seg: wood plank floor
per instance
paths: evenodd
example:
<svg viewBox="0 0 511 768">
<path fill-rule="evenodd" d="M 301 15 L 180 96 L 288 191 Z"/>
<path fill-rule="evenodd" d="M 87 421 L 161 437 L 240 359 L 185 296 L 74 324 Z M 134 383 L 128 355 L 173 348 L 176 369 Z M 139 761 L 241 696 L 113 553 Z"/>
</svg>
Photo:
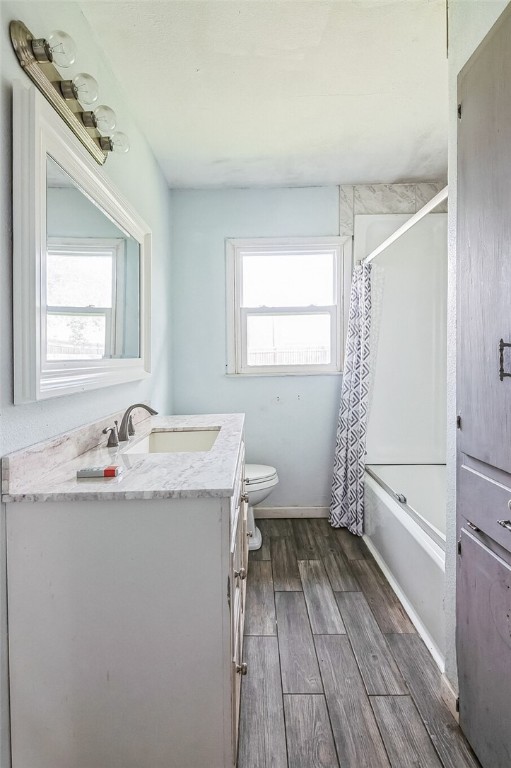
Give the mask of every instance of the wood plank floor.
<svg viewBox="0 0 511 768">
<path fill-rule="evenodd" d="M 244 657 L 249 671 L 242 684 L 238 768 L 438 768 L 481 768 L 440 695 L 440 672 L 364 543 L 344 530 L 333 530 L 325 519 L 306 520 L 259 520 L 264 546 L 250 556 L 247 590 Z"/>
</svg>

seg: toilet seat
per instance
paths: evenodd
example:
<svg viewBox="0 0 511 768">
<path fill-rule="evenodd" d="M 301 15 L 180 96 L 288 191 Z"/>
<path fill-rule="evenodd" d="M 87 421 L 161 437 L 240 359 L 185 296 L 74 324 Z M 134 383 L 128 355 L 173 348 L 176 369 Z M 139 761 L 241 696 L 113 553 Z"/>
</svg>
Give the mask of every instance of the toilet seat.
<svg viewBox="0 0 511 768">
<path fill-rule="evenodd" d="M 262 487 L 267 487 L 278 483 L 278 477 L 276 469 L 272 466 L 255 464 L 245 464 L 245 485 L 247 486 L 247 490 L 255 490 Z"/>
</svg>

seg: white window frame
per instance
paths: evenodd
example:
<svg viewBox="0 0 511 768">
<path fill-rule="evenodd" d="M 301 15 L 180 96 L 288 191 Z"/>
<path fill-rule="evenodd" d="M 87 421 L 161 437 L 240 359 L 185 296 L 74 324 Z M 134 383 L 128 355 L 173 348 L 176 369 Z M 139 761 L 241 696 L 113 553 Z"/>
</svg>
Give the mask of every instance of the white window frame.
<svg viewBox="0 0 511 768">
<path fill-rule="evenodd" d="M 352 268 L 352 237 L 288 238 L 226 239 L 227 355 L 226 371 L 228 375 L 243 376 L 309 375 L 342 373 L 344 358 L 344 346 L 348 315 Z M 296 253 L 323 252 L 327 249 L 334 251 L 335 267 L 336 304 L 327 306 L 293 307 L 271 307 L 245 308 L 241 306 L 242 276 L 242 256 L 247 253 L 264 254 L 269 252 Z M 287 315 L 329 314 L 331 318 L 331 364 L 326 364 L 248 366 L 246 360 L 246 339 L 247 317 L 256 314 Z"/>
<path fill-rule="evenodd" d="M 50 371 L 54 368 L 61 367 L 66 361 L 52 361 L 47 358 L 46 318 L 47 314 L 82 315 L 105 317 L 105 354 L 103 359 L 118 358 L 122 352 L 124 306 L 118 298 L 124 295 L 124 274 L 125 242 L 122 238 L 112 238 L 48 237 L 48 246 L 41 265 L 41 313 L 42 317 L 41 330 L 41 358 L 43 370 Z M 48 306 L 47 301 L 47 266 L 46 257 L 51 254 L 62 254 L 74 256 L 109 256 L 112 260 L 112 308 L 102 307 Z"/>
</svg>

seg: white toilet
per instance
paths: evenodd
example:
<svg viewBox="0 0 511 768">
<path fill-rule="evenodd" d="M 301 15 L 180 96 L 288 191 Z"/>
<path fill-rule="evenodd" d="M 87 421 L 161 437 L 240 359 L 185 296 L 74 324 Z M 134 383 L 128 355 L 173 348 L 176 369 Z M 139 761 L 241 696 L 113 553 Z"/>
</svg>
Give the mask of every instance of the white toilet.
<svg viewBox="0 0 511 768">
<path fill-rule="evenodd" d="M 275 468 L 271 466 L 256 464 L 245 464 L 245 492 L 248 496 L 249 504 L 247 516 L 248 531 L 252 531 L 253 535 L 249 540 L 249 550 L 256 550 L 260 548 L 262 544 L 262 534 L 255 524 L 253 507 L 257 505 L 267 498 L 273 488 L 279 483 L 277 472 Z"/>
</svg>

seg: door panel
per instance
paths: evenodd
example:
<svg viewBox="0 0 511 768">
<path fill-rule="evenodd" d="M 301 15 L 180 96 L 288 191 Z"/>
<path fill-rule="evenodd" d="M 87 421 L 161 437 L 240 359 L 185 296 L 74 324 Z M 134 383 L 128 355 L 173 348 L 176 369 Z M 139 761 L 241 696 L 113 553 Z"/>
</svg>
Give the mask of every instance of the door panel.
<svg viewBox="0 0 511 768">
<path fill-rule="evenodd" d="M 511 73 L 511 14 L 506 13 L 464 68 L 459 79 L 459 100 L 461 107 L 458 136 L 458 227 L 457 248 L 458 270 L 458 404 L 462 420 L 459 443 L 460 451 L 511 473 L 511 378 L 500 378 L 499 341 L 511 342 L 511 91 L 509 84 Z M 504 371 L 511 373 L 511 348 L 504 348 Z"/>
<path fill-rule="evenodd" d="M 460 724 L 484 768 L 509 768 L 511 764 L 511 491 L 511 87 L 511 4 L 461 71 L 458 81 L 459 118 L 458 126 L 457 319 L 457 402 L 461 420 L 458 436 L 457 512 L 462 551 L 458 556 L 457 611 L 457 645 L 460 698 Z"/>
<path fill-rule="evenodd" d="M 460 704 L 460 725 L 483 765 L 489 768 L 509 768 L 511 764 L 511 567 L 474 536 L 462 529 L 458 577 L 458 614 L 457 618 Z"/>
</svg>

